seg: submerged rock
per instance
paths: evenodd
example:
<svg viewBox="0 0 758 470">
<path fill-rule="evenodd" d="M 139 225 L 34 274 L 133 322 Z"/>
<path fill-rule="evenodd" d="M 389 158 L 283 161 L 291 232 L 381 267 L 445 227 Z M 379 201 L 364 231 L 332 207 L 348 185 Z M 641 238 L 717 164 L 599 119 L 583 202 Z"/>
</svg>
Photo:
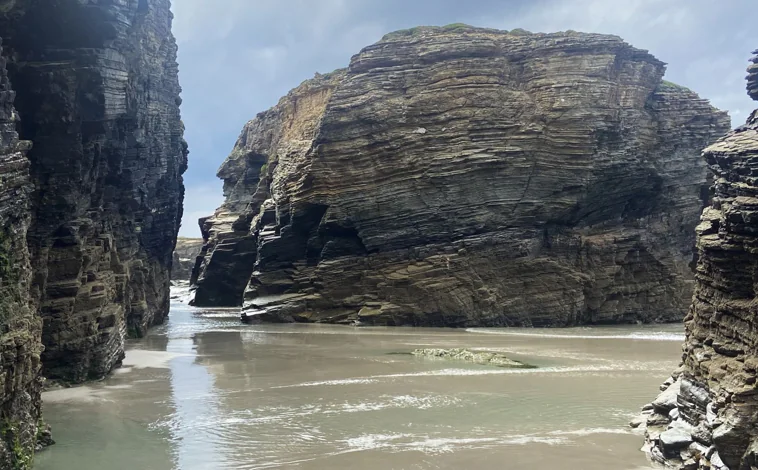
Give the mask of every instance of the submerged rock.
<svg viewBox="0 0 758 470">
<path fill-rule="evenodd" d="M 685 425 L 692 429 L 692 438 L 698 442 L 676 457 L 664 452 L 679 436 L 667 431 L 662 433 L 654 426 L 648 428 L 646 447 L 654 458 L 663 454 L 662 462 L 672 468 L 723 469 L 742 470 L 756 467 L 756 450 L 758 446 L 758 336 L 756 326 L 758 322 L 758 284 L 754 281 L 758 262 L 758 128 L 758 109 L 744 125 L 731 132 L 704 151 L 704 157 L 715 177 L 713 202 L 703 213 L 697 229 L 697 246 L 699 253 L 696 275 L 697 281 L 690 311 L 685 321 L 686 331 L 681 387 L 674 400 L 669 396 L 665 401 L 676 406 L 678 413 L 670 413 L 662 426 L 676 428 Z M 758 99 L 755 93 L 756 69 L 751 65 L 748 88 L 752 97 Z"/>
<path fill-rule="evenodd" d="M 698 152 L 728 130 L 729 118 L 689 90 L 662 81 L 665 65 L 645 51 L 633 48 L 615 36 L 575 33 L 535 34 L 461 27 L 420 29 L 390 35 L 354 56 L 348 69 L 310 79 L 246 125 L 231 155 L 219 170 L 227 200 L 213 216 L 200 221 L 206 243 L 193 275 L 196 305 L 244 305 L 246 317 L 260 320 L 433 326 L 514 325 L 555 326 L 682 319 L 692 291 L 693 229 L 707 197 L 706 167 Z M 257 302 L 279 296 L 279 302 Z"/>
<path fill-rule="evenodd" d="M 468 362 L 483 365 L 489 365 L 501 367 L 507 367 L 522 368 L 531 366 L 512 360 L 503 354 L 494 352 L 482 351 L 474 351 L 458 348 L 453 349 L 416 349 L 411 354 L 415 356 L 436 358 Z"/>
</svg>

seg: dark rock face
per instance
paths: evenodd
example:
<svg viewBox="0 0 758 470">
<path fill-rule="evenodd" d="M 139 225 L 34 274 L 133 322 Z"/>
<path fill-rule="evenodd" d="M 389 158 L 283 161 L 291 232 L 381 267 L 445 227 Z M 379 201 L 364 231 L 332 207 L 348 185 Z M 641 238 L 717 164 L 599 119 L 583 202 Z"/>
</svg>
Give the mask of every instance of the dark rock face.
<svg viewBox="0 0 758 470">
<path fill-rule="evenodd" d="M 41 368 L 46 376 L 73 382 L 102 377 L 120 363 L 126 331 L 139 336 L 168 313 L 169 273 L 182 210 L 183 185 L 181 176 L 186 168 L 187 151 L 178 107 L 180 103 L 175 44 L 170 31 L 171 17 L 169 0 L 137 1 L 16 0 L 0 2 L 0 36 L 4 40 L 0 65 L 0 421 L 0 468 L 29 469 L 35 446 L 53 443 L 40 419 Z"/>
<path fill-rule="evenodd" d="M 218 176 L 224 178 L 227 202 L 201 226 L 207 243 L 195 271 L 195 302 L 199 305 L 241 305 L 250 320 L 364 323 L 383 325 L 563 325 L 681 319 L 692 290 L 693 230 L 707 194 L 706 168 L 698 152 L 729 128 L 728 117 L 688 90 L 663 82 L 664 63 L 613 36 L 574 33 L 532 34 L 458 27 L 422 28 L 392 34 L 354 56 L 348 69 L 307 81 L 248 124 Z"/>
<path fill-rule="evenodd" d="M 186 168 L 186 146 L 179 114 L 180 92 L 169 0 L 80 3 L 74 0 L 18 0 L 1 15 L 0 32 L 5 38 L 9 75 L 17 93 L 16 106 L 21 117 L 20 136 L 35 145 L 28 155 L 31 162 L 31 180 L 35 189 L 31 201 L 33 216 L 28 238 L 34 275 L 31 292 L 43 320 L 43 365 L 45 376 L 76 382 L 102 377 L 121 362 L 125 335 L 141 336 L 149 326 L 162 322 L 169 309 L 169 277 L 175 240 L 182 212 L 183 185 L 181 176 Z"/>
<path fill-rule="evenodd" d="M 674 376 L 673 392 L 666 391 L 672 398 L 672 410 L 662 410 L 655 407 L 647 415 L 647 449 L 654 460 L 668 464 L 671 468 L 747 470 L 758 466 L 758 337 L 755 326 L 758 313 L 756 275 L 758 268 L 758 114 L 756 109 L 745 125 L 738 128 L 704 151 L 705 159 L 715 179 L 713 203 L 703 212 L 697 231 L 697 246 L 699 254 L 696 276 L 697 282 L 690 312 L 685 321 L 687 335 L 684 350 L 684 363 Z M 692 443 L 677 452 L 669 452 L 664 434 L 670 429 L 680 429 L 691 436 Z M 748 89 L 755 100 L 756 80 L 755 67 L 751 65 Z"/>
<path fill-rule="evenodd" d="M 30 223 L 29 208 L 29 198 L 32 188 L 29 175 L 29 163 L 26 157 L 29 146 L 28 142 L 19 141 L 15 128 L 17 117 L 13 104 L 15 94 L 6 75 L 6 60 L 0 56 L 0 469 L 26 468 L 31 462 L 39 424 L 42 379 L 39 374 L 42 345 L 40 339 L 42 323 L 31 307 L 29 289 L 32 273 L 26 241 L 26 234 Z"/>
<path fill-rule="evenodd" d="M 52 444 L 47 427 L 40 420 L 41 369 L 48 377 L 74 382 L 103 377 L 121 362 L 126 331 L 138 336 L 167 315 L 172 253 L 182 213 L 183 182 L 187 153 L 179 111 L 179 86 L 169 1 L 0 0 L 0 34 L 3 44 L 0 60 L 0 468 L 29 469 L 35 447 Z"/>
<path fill-rule="evenodd" d="M 212 217 L 200 220 L 201 231 L 206 242 L 192 275 L 193 293 L 192 304 L 199 306 L 234 306 L 242 304 L 244 291 L 253 272 L 257 255 L 258 237 L 255 232 L 258 226 L 271 230 L 277 224 L 276 205 L 272 199 L 270 188 L 275 173 L 280 180 L 296 178 L 307 170 L 310 160 L 308 153 L 327 103 L 335 87 L 345 75 L 340 71 L 328 76 L 321 76 L 306 82 L 291 92 L 275 107 L 246 124 L 232 153 L 219 169 L 218 176 L 224 180 L 225 202 Z M 280 148 L 290 156 L 289 171 L 274 171 L 280 166 L 275 156 Z"/>
<path fill-rule="evenodd" d="M 204 243 L 202 239 L 182 238 L 177 239 L 174 252 L 171 276 L 172 281 L 189 281 L 191 276 L 192 270 L 201 251 Z"/>
</svg>

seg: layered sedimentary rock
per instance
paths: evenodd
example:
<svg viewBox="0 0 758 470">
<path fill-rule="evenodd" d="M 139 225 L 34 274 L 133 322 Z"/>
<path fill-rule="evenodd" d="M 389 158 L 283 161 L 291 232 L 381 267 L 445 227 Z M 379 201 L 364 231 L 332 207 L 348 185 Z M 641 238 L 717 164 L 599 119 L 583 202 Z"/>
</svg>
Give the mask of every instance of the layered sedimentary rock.
<svg viewBox="0 0 758 470">
<path fill-rule="evenodd" d="M 45 348 L 42 358 L 45 376 L 73 382 L 102 377 L 122 360 L 124 337 L 142 335 L 149 326 L 163 321 L 169 307 L 169 278 L 173 249 L 182 211 L 183 184 L 181 176 L 186 167 L 186 146 L 179 114 L 180 92 L 176 59 L 177 48 L 171 33 L 171 13 L 169 0 L 88 1 L 18 0 L 4 3 L 0 13 L 0 34 L 4 40 L 9 76 L 17 93 L 15 104 L 22 121 L 18 127 L 21 138 L 34 144 L 29 153 L 31 182 L 34 188 L 30 202 L 32 218 L 27 237 L 33 272 L 31 295 L 43 321 L 42 337 Z"/>
<path fill-rule="evenodd" d="M 203 239 L 195 238 L 178 238 L 176 244 L 173 257 L 173 263 L 171 273 L 171 277 L 172 281 L 189 281 L 195 264 L 204 244 Z"/>
<path fill-rule="evenodd" d="M 32 188 L 29 173 L 29 162 L 26 156 L 30 143 L 20 141 L 15 129 L 17 117 L 13 104 L 15 94 L 7 77 L 5 60 L 0 56 L 0 469 L 23 469 L 30 463 L 36 441 L 40 416 L 40 396 L 42 381 L 40 376 L 41 332 L 41 321 L 30 304 L 29 288 L 32 274 L 26 240 L 26 236 L 30 221 L 29 210 L 29 198 Z"/>
<path fill-rule="evenodd" d="M 643 415 L 646 426 L 647 449 L 655 460 L 679 469 L 749 470 L 758 467 L 758 335 L 755 330 L 758 313 L 756 274 L 758 270 L 758 109 L 747 122 L 704 151 L 705 159 L 715 178 L 713 203 L 703 212 L 697 231 L 697 246 L 699 253 L 696 276 L 697 282 L 691 308 L 685 322 L 686 336 L 682 366 L 663 387 L 663 392 Z M 751 66 L 748 90 L 755 99 L 756 69 Z"/>
<path fill-rule="evenodd" d="M 310 162 L 309 152 L 327 103 L 335 88 L 345 76 L 344 70 L 327 75 L 318 75 L 292 91 L 275 107 L 265 112 L 246 124 L 231 154 L 218 171 L 218 177 L 224 180 L 225 203 L 210 217 L 199 220 L 205 244 L 192 275 L 193 293 L 192 304 L 200 306 L 234 306 L 242 304 L 243 294 L 256 263 L 258 238 L 255 232 L 258 226 L 272 228 L 276 223 L 276 208 L 270 189 L 272 179 L 276 176 L 283 186 L 285 179 L 297 178 L 300 173 L 304 175 Z"/>
<path fill-rule="evenodd" d="M 632 47 L 615 36 L 575 33 L 537 34 L 488 30 L 455 25 L 441 28 L 418 28 L 391 34 L 354 56 L 348 69 L 309 80 L 247 124 L 231 156 L 221 168 L 227 201 L 213 217 L 200 221 L 207 244 L 195 270 L 195 304 L 244 305 L 245 317 L 252 320 L 334 322 L 391 325 L 552 325 L 682 319 L 692 290 L 693 230 L 707 197 L 707 172 L 698 152 L 729 129 L 729 118 L 687 89 L 662 81 L 666 66 L 647 52 Z"/>
</svg>

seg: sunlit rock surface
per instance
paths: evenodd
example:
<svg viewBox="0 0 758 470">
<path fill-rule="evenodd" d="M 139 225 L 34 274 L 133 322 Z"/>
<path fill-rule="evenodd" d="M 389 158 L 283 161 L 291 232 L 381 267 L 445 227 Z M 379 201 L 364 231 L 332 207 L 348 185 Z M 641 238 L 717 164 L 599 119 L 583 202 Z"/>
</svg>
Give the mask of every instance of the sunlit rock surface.
<svg viewBox="0 0 758 470">
<path fill-rule="evenodd" d="M 203 246 L 203 240 L 198 238 L 186 238 L 180 237 L 177 240 L 173 256 L 173 261 L 171 273 L 171 277 L 172 281 L 189 281 L 191 274 L 196 262 L 197 257 L 199 256 Z"/>
</svg>

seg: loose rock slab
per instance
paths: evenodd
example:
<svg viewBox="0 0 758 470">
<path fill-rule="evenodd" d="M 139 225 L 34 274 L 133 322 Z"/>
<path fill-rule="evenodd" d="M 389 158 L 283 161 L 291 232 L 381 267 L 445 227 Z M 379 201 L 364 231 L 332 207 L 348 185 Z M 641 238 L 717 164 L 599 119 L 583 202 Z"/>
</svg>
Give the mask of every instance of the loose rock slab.
<svg viewBox="0 0 758 470">
<path fill-rule="evenodd" d="M 483 365 L 489 365 L 501 367 L 524 368 L 531 367 L 523 363 L 509 359 L 508 357 L 500 353 L 483 351 L 473 351 L 465 349 L 457 348 L 455 349 L 417 349 L 412 352 L 413 356 L 436 358 L 458 361 L 463 361 Z"/>
</svg>

